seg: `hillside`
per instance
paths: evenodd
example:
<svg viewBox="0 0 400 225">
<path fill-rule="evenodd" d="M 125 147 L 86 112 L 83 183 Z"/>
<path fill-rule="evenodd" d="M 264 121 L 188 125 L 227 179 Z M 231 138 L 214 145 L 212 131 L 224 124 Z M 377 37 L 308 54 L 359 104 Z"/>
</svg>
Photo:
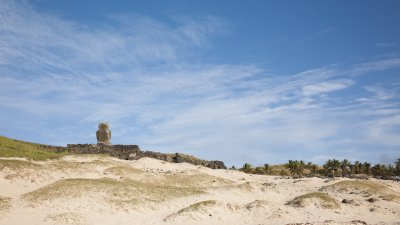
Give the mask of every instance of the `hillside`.
<svg viewBox="0 0 400 225">
<path fill-rule="evenodd" d="M 58 153 L 53 150 L 50 146 L 44 147 L 44 145 L 28 142 L 17 140 L 11 139 L 0 135 L 0 157 L 20 157 L 32 160 L 39 160 L 54 159 L 59 158 L 65 155 L 65 153 Z"/>
</svg>

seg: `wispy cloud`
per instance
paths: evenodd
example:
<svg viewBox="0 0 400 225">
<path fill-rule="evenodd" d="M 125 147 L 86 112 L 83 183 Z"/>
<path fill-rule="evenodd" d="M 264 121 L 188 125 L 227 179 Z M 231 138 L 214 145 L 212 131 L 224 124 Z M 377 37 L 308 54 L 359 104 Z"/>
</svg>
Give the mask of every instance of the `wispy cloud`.
<svg viewBox="0 0 400 225">
<path fill-rule="evenodd" d="M 354 83 L 352 80 L 344 79 L 342 80 L 337 80 L 329 82 L 324 82 L 317 84 L 308 85 L 304 87 L 303 88 L 302 93 L 303 91 L 303 95 L 308 96 L 316 95 L 340 90 L 346 88 L 350 86 Z"/>
<path fill-rule="evenodd" d="M 113 26 L 104 25 L 92 27 L 38 12 L 27 4 L 4 1 L 0 8 L 0 108 L 3 114 L 0 123 L 9 126 L 6 130 L 15 129 L 21 132 L 39 132 L 37 139 L 50 143 L 63 144 L 74 142 L 92 142 L 97 121 L 111 121 L 114 142 L 136 143 L 147 149 L 195 154 L 204 158 L 225 160 L 229 164 L 240 164 L 247 160 L 255 163 L 274 162 L 285 162 L 288 158 L 325 159 L 327 155 L 336 157 L 349 156 L 371 159 L 376 147 L 386 149 L 391 154 L 392 148 L 397 147 L 399 104 L 398 86 L 389 90 L 384 86 L 359 84 L 363 74 L 400 67 L 400 59 L 394 57 L 365 62 L 345 68 L 338 66 L 322 67 L 287 75 L 275 74 L 256 64 L 207 64 L 195 59 L 203 49 L 212 47 L 212 39 L 227 33 L 229 25 L 222 19 L 212 16 L 196 17 L 175 17 L 168 23 L 143 16 L 112 15 Z M 11 127 L 23 123 L 36 128 Z"/>
</svg>

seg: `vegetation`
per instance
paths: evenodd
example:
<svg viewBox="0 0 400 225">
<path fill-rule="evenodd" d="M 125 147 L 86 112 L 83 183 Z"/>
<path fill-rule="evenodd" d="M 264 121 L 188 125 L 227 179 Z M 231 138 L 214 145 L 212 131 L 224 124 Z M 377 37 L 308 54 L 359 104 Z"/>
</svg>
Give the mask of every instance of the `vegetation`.
<svg viewBox="0 0 400 225">
<path fill-rule="evenodd" d="M 314 193 L 310 193 L 303 195 L 299 196 L 292 200 L 287 203 L 288 205 L 292 205 L 296 207 L 304 207 L 313 202 L 318 204 L 323 208 L 331 209 L 338 208 L 339 208 L 339 205 L 336 200 L 328 195 L 328 194 L 320 192 L 312 192 Z"/>
<path fill-rule="evenodd" d="M 328 186 L 324 188 L 327 189 L 334 189 L 340 192 L 344 192 L 357 190 L 362 192 L 366 194 L 372 194 L 385 191 L 386 190 L 390 190 L 385 185 L 366 180 L 362 181 L 358 180 L 343 180 Z"/>
<path fill-rule="evenodd" d="M 358 192 L 363 194 L 367 196 L 373 195 L 377 196 L 386 201 L 399 201 L 400 199 L 400 195 L 385 185 L 383 184 L 367 180 L 346 180 L 344 181 L 340 181 L 331 185 L 322 188 L 322 190 L 334 190 L 340 192 Z"/>
<path fill-rule="evenodd" d="M 304 161 L 293 160 L 289 160 L 289 161 L 286 165 L 290 172 L 293 177 L 302 177 L 304 173 L 305 165 Z"/>
<path fill-rule="evenodd" d="M 189 206 L 189 207 L 182 209 L 179 212 L 178 210 L 178 214 L 186 212 L 190 212 L 197 211 L 204 207 L 211 207 L 216 205 L 218 203 L 214 200 L 206 200 L 208 201 L 204 201 L 198 202 L 194 204 Z"/>
<path fill-rule="evenodd" d="M 6 197 L 0 196 L 0 212 L 3 211 L 7 211 L 10 207 L 10 201 L 11 199 Z"/>
<path fill-rule="evenodd" d="M 206 210 L 210 207 L 216 206 L 218 203 L 214 200 L 206 200 L 208 201 L 204 201 L 198 202 L 182 209 L 175 213 L 169 215 L 164 218 L 164 221 L 168 221 L 173 220 L 178 216 L 186 213 L 190 213 L 200 211 L 208 211 Z"/>
<path fill-rule="evenodd" d="M 92 195 L 99 195 L 103 197 L 105 202 L 117 208 L 126 208 L 131 207 L 142 201 L 151 202 L 161 202 L 171 199 L 204 193 L 203 190 L 197 187 L 181 187 L 165 185 L 161 184 L 155 185 L 129 179 L 118 180 L 109 178 L 91 179 L 64 179 L 43 187 L 35 191 L 28 193 L 23 196 L 24 200 L 34 207 L 49 201 L 65 199 L 66 198 L 83 198 L 92 199 Z"/>
<path fill-rule="evenodd" d="M 314 176 L 337 177 L 355 177 L 359 178 L 372 176 L 383 179 L 394 179 L 394 176 L 400 176 L 400 159 L 397 159 L 394 165 L 378 164 L 373 166 L 368 162 L 363 163 L 356 161 L 353 163 L 346 159 L 340 161 L 336 159 L 328 159 L 321 167 L 311 162 L 306 163 L 301 160 L 289 160 L 285 165 L 274 165 L 264 164 L 264 167 L 257 167 L 253 168 L 251 164 L 245 163 L 240 170 L 246 173 L 256 174 L 285 176 L 289 174 L 295 178 L 300 178 L 304 176 Z"/>
<path fill-rule="evenodd" d="M 30 160 L 41 160 L 54 159 L 59 158 L 65 155 L 67 153 L 59 153 L 55 151 L 51 148 L 46 148 L 41 145 L 32 143 L 15 140 L 1 136 L 0 137 L 0 157 L 21 157 L 26 158 Z"/>
</svg>

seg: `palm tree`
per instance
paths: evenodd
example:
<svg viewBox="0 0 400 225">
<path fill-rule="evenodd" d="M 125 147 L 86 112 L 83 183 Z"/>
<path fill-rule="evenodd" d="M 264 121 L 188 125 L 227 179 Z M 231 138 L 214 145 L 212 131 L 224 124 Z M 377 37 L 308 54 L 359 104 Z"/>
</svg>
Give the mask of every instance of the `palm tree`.
<svg viewBox="0 0 400 225">
<path fill-rule="evenodd" d="M 400 157 L 395 163 L 395 174 L 396 176 L 400 176 Z"/>
<path fill-rule="evenodd" d="M 351 163 L 349 160 L 345 159 L 340 162 L 340 167 L 342 171 L 342 176 L 350 174 L 349 173 L 349 171 Z"/>
<path fill-rule="evenodd" d="M 371 170 L 372 170 L 372 174 L 375 176 L 387 176 L 388 174 L 388 169 L 386 165 L 384 164 L 377 164 L 373 166 Z"/>
<path fill-rule="evenodd" d="M 262 167 L 256 167 L 254 171 L 255 174 L 264 174 L 264 168 Z"/>
<path fill-rule="evenodd" d="M 289 170 L 293 177 L 295 177 L 297 175 L 298 177 L 302 177 L 305 164 L 304 161 L 300 160 L 302 161 L 293 160 L 289 160 L 289 162 L 285 165 Z"/>
<path fill-rule="evenodd" d="M 252 165 L 248 163 L 245 163 L 241 169 L 241 171 L 245 172 L 246 173 L 250 173 L 252 170 Z"/>
<path fill-rule="evenodd" d="M 387 168 L 388 168 L 388 176 L 394 176 L 395 174 L 395 167 L 391 164 L 389 164 Z"/>
<path fill-rule="evenodd" d="M 367 162 L 364 162 L 363 166 L 364 170 L 363 172 L 367 175 L 370 176 L 372 173 L 371 168 L 371 164 Z"/>
<path fill-rule="evenodd" d="M 318 165 L 316 164 L 311 164 L 309 167 L 310 171 L 310 175 L 315 175 L 318 169 Z"/>
<path fill-rule="evenodd" d="M 328 161 L 326 161 L 326 162 L 323 166 L 325 170 L 326 174 L 333 176 L 337 175 L 340 167 L 340 162 L 338 160 L 334 159 L 328 159 Z"/>
<path fill-rule="evenodd" d="M 361 170 L 360 171 L 361 163 L 359 161 L 355 161 L 354 164 L 354 168 L 353 166 L 354 170 L 353 172 L 356 174 L 360 174 Z"/>
<path fill-rule="evenodd" d="M 267 163 L 265 164 L 264 165 L 264 173 L 268 175 L 271 173 L 271 168 L 269 164 Z"/>
<path fill-rule="evenodd" d="M 304 167 L 304 168 L 309 170 L 309 176 L 311 176 L 315 175 L 316 172 L 318 168 L 318 165 L 311 163 L 313 162 L 308 162 Z"/>
</svg>

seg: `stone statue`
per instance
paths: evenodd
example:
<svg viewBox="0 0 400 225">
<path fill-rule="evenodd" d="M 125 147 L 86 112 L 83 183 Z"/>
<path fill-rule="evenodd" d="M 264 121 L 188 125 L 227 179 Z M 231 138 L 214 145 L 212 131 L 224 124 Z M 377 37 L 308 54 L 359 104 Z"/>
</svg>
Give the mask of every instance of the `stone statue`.
<svg viewBox="0 0 400 225">
<path fill-rule="evenodd" d="M 111 130 L 110 132 L 108 123 L 99 123 L 98 129 L 96 133 L 96 137 L 97 137 L 98 144 L 111 145 L 111 141 L 110 143 L 111 137 Z"/>
</svg>

